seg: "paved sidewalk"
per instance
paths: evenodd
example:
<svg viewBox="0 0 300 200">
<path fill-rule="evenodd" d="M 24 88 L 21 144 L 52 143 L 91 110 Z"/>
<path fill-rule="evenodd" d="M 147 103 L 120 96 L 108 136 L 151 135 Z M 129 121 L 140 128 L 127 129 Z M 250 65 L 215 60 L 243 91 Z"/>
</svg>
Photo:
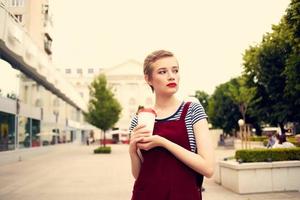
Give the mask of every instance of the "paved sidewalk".
<svg viewBox="0 0 300 200">
<path fill-rule="evenodd" d="M 92 150 L 97 146 L 88 146 L 72 145 L 71 144 L 58 146 L 48 154 L 13 163 L 0 166 L 0 199 L 3 200 L 85 200 L 126 200 L 130 199 L 133 182 L 130 171 L 130 162 L 127 151 L 128 145 L 112 145 L 112 154 L 108 155 L 93 155 Z M 271 193 L 248 195 L 238 195 L 220 186 L 210 179 L 206 179 L 204 185 L 206 190 L 203 194 L 203 200 L 273 200 L 300 199 L 300 192 Z M 233 150 L 217 150 L 218 158 L 233 154 Z"/>
</svg>

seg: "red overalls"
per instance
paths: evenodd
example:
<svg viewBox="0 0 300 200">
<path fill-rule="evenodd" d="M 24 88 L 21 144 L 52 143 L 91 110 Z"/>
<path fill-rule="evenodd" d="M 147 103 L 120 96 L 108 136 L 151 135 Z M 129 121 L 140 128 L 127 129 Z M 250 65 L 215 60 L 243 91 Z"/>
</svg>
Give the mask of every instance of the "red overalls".
<svg viewBox="0 0 300 200">
<path fill-rule="evenodd" d="M 167 150 L 159 146 L 148 151 L 142 151 L 142 153 L 144 160 L 141 166 L 139 175 L 134 185 L 132 200 L 201 200 L 202 198 L 198 177 L 202 182 L 203 176 L 198 174 L 179 160 Z M 186 114 L 190 104 L 190 101 L 184 105 L 182 113 L 179 120 L 167 121 L 156 121 L 154 128 L 154 133 L 163 137 L 191 151 L 185 121 Z"/>
</svg>

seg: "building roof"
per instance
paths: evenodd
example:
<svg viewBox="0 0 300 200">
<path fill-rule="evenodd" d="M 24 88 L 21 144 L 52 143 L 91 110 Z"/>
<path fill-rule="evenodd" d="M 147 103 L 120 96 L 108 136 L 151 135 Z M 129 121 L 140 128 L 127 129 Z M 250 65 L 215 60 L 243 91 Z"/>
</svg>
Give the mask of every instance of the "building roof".
<svg viewBox="0 0 300 200">
<path fill-rule="evenodd" d="M 142 63 L 139 62 L 133 59 L 130 59 L 126 61 L 114 66 L 103 70 L 103 73 L 107 76 L 139 76 L 143 77 L 143 68 Z"/>
</svg>

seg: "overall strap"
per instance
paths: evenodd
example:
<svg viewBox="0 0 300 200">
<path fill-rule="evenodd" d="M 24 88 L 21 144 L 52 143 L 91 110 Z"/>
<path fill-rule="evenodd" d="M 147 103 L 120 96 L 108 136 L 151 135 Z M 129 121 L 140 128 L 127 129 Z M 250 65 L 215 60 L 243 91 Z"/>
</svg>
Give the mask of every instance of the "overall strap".
<svg viewBox="0 0 300 200">
<path fill-rule="evenodd" d="M 189 107 L 191 103 L 192 102 L 186 102 L 184 106 L 183 110 L 180 117 L 180 120 L 185 120 L 186 115 Z"/>
</svg>

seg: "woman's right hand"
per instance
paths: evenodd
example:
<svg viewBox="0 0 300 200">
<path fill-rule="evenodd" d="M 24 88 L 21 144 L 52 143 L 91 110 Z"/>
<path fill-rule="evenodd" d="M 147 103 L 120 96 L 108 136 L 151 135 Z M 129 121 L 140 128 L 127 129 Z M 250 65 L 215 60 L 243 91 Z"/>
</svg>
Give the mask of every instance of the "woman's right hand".
<svg viewBox="0 0 300 200">
<path fill-rule="evenodd" d="M 130 154 L 137 154 L 138 146 L 137 148 L 137 143 L 141 141 L 145 137 L 151 136 L 150 135 L 150 131 L 146 129 L 145 130 L 146 125 L 137 125 L 132 131 L 130 140 L 129 149 Z"/>
</svg>

